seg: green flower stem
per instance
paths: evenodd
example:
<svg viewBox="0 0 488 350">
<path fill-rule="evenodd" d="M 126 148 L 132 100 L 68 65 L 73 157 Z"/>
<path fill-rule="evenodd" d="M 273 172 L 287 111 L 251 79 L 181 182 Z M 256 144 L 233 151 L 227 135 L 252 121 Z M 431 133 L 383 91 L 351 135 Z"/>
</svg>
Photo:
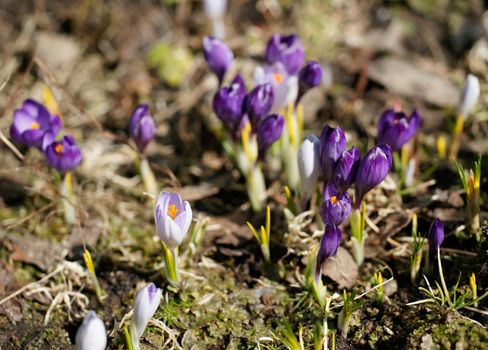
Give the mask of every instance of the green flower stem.
<svg viewBox="0 0 488 350">
<path fill-rule="evenodd" d="M 177 248 L 168 248 L 163 242 L 164 255 L 163 255 L 165 263 L 166 271 L 166 276 L 169 283 L 173 285 L 177 285 L 179 281 L 178 264 L 178 259 Z"/>
<path fill-rule="evenodd" d="M 159 188 L 154 174 L 146 157 L 141 155 L 140 162 L 140 175 L 143 181 L 145 188 L 148 193 L 153 195 L 157 197 L 159 193 Z"/>
<path fill-rule="evenodd" d="M 254 164 L 249 170 L 246 177 L 246 186 L 251 206 L 254 212 L 258 212 L 262 210 L 266 195 L 266 190 L 264 176 L 262 172 L 259 164 Z"/>
<path fill-rule="evenodd" d="M 74 205 L 75 203 L 75 198 L 73 192 L 73 185 L 72 174 L 71 172 L 67 172 L 62 179 L 60 191 L 63 197 L 62 200 L 64 212 L 64 217 L 66 224 L 71 225 L 75 224 L 76 218 L 76 213 Z"/>
<path fill-rule="evenodd" d="M 437 258 L 438 262 L 439 274 L 443 291 L 445 295 L 447 302 L 449 306 L 452 306 L 452 303 L 449 295 L 449 291 L 446 284 L 443 273 L 443 270 L 441 262 L 440 252 L 440 248 L 438 246 L 437 249 Z"/>
<path fill-rule="evenodd" d="M 365 206 L 362 202 L 360 209 L 354 209 L 350 216 L 351 238 L 352 243 L 353 255 L 356 261 L 359 266 L 363 263 L 364 259 L 364 245 L 366 237 L 366 233 L 364 232 L 365 226 Z"/>
<path fill-rule="evenodd" d="M 124 329 L 125 338 L 127 347 L 128 350 L 136 350 L 133 345 L 133 343 L 132 338 L 127 326 L 125 326 Z"/>
</svg>

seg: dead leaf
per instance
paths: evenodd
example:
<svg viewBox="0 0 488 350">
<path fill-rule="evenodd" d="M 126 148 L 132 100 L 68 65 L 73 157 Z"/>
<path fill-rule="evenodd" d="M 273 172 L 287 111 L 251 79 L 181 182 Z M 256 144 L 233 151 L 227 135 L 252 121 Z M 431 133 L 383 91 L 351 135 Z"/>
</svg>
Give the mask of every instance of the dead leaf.
<svg viewBox="0 0 488 350">
<path fill-rule="evenodd" d="M 57 262 L 63 260 L 63 259 L 67 252 L 61 243 L 45 239 L 39 238 L 30 234 L 21 235 L 16 233 L 8 233 L 8 235 L 2 231 L 0 231 L 0 243 L 12 252 L 10 256 L 13 260 L 19 261 L 35 265 L 44 271 L 48 270 Z"/>
<path fill-rule="evenodd" d="M 345 248 L 339 247 L 337 255 L 326 260 L 325 264 L 323 265 L 322 270 L 323 275 L 328 277 L 338 284 L 338 289 L 349 288 L 355 285 L 358 275 L 358 267 L 356 263 L 353 258 Z"/>
<path fill-rule="evenodd" d="M 409 60 L 402 58 L 390 56 L 378 59 L 372 62 L 369 68 L 369 77 L 373 80 L 381 84 L 393 93 L 408 97 L 417 98 L 438 106 L 452 106 L 458 102 L 460 90 L 442 74 L 426 68 Z"/>
</svg>

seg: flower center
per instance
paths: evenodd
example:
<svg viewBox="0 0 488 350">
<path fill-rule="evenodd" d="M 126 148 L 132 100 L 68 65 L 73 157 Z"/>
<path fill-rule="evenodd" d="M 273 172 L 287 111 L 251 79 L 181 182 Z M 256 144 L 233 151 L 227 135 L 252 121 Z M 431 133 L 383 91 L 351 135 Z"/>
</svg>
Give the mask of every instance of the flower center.
<svg viewBox="0 0 488 350">
<path fill-rule="evenodd" d="M 169 205 L 168 211 L 168 215 L 174 220 L 178 214 L 181 210 L 176 208 L 176 205 L 172 204 L 173 205 Z"/>
<path fill-rule="evenodd" d="M 401 119 L 395 119 L 394 121 L 394 125 L 395 125 L 399 124 L 400 120 Z"/>
<path fill-rule="evenodd" d="M 62 151 L 63 151 L 63 145 L 61 144 L 57 144 L 55 147 L 55 151 L 58 156 L 60 156 Z"/>
<path fill-rule="evenodd" d="M 32 122 L 30 126 L 32 127 L 30 128 L 36 130 L 40 128 L 40 125 L 36 122 Z"/>
<path fill-rule="evenodd" d="M 331 203 L 335 205 L 336 204 L 338 199 L 337 200 L 337 196 L 332 196 L 330 199 Z"/>
<path fill-rule="evenodd" d="M 282 75 L 278 73 L 274 73 L 273 76 L 274 79 L 276 83 L 280 83 L 279 84 L 283 82 L 283 80 L 284 80 Z"/>
</svg>

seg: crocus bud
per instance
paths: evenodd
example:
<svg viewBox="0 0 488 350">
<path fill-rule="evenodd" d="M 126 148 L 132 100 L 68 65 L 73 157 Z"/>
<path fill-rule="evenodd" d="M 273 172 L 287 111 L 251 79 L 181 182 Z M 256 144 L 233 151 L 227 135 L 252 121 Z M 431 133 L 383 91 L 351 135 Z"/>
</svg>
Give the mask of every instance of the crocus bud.
<svg viewBox="0 0 488 350">
<path fill-rule="evenodd" d="M 351 209 L 351 202 L 349 197 L 346 192 L 338 193 L 335 187 L 332 182 L 328 182 L 324 189 L 323 202 L 320 209 L 320 214 L 325 225 L 339 225 L 347 218 L 350 213 Z"/>
<path fill-rule="evenodd" d="M 387 109 L 381 116 L 377 125 L 378 135 L 378 143 L 389 145 L 392 151 L 397 151 L 414 136 L 420 124 L 420 116 L 417 111 L 413 111 L 410 117 L 407 117 L 405 113 L 401 112 L 397 112 L 393 109 Z"/>
<path fill-rule="evenodd" d="M 205 0 L 204 3 L 204 11 L 207 16 L 208 17 L 213 20 L 216 19 L 220 18 L 224 16 L 227 8 L 227 0 Z"/>
<path fill-rule="evenodd" d="M 286 36 L 282 36 L 278 34 L 274 34 L 268 42 L 266 52 L 266 59 L 269 64 L 280 62 L 284 65 L 289 74 L 296 75 L 303 63 L 305 54 L 304 49 L 297 35 L 293 34 Z"/>
<path fill-rule="evenodd" d="M 46 132 L 50 131 L 53 135 L 55 137 L 61 129 L 62 123 L 58 115 L 51 115 L 45 106 L 31 99 L 28 99 L 23 102 L 22 107 L 17 109 L 14 111 L 13 122 L 10 129 L 10 135 L 15 142 L 31 147 L 36 147 L 42 150 L 43 139 Z"/>
<path fill-rule="evenodd" d="M 348 151 L 344 151 L 338 161 L 337 161 L 333 177 L 332 179 L 335 185 L 339 192 L 344 192 L 348 189 L 355 179 L 360 160 L 360 153 L 358 149 L 353 147 Z"/>
<path fill-rule="evenodd" d="M 178 247 L 182 242 L 188 230 L 192 220 L 192 211 L 190 205 L 187 201 L 183 201 L 178 193 L 161 192 L 158 198 L 155 209 L 155 221 L 157 234 L 167 247 L 172 249 Z"/>
<path fill-rule="evenodd" d="M 346 137 L 344 131 L 339 127 L 333 128 L 328 125 L 326 125 L 322 131 L 320 138 L 320 160 L 324 178 L 324 181 L 329 181 L 332 177 L 334 173 L 335 169 L 336 163 L 342 154 L 345 150 L 346 146 Z"/>
<path fill-rule="evenodd" d="M 317 180 L 320 173 L 320 159 L 319 154 L 320 140 L 314 135 L 310 135 L 304 140 L 300 146 L 298 154 L 298 165 L 300 176 L 300 188 L 302 200 L 307 201 L 311 198 L 313 192 L 316 186 Z"/>
<path fill-rule="evenodd" d="M 146 147 L 150 141 L 154 139 L 156 131 L 155 121 L 149 113 L 149 108 L 147 104 L 139 104 L 134 110 L 131 117 L 129 127 L 129 132 L 137 147 L 139 152 L 143 153 Z"/>
<path fill-rule="evenodd" d="M 325 229 L 324 233 L 322 237 L 318 253 L 317 254 L 317 258 L 315 275 L 315 279 L 318 280 L 320 277 L 322 269 L 322 265 L 326 260 L 328 258 L 336 255 L 338 248 L 340 244 L 342 234 L 340 229 L 333 225 L 328 225 Z"/>
<path fill-rule="evenodd" d="M 45 148 L 44 153 L 46 159 L 48 164 L 52 167 L 56 169 L 63 176 L 66 172 L 74 170 L 82 161 L 83 157 L 80 150 L 72 136 L 67 135 L 63 137 L 60 141 L 53 142 Z"/>
<path fill-rule="evenodd" d="M 253 129 L 257 129 L 263 119 L 267 116 L 270 111 L 273 104 L 274 97 L 272 85 L 267 83 L 260 85 L 256 86 L 246 97 L 245 102 L 245 109 L 250 119 Z"/>
<path fill-rule="evenodd" d="M 233 57 L 233 53 L 223 41 L 217 38 L 210 36 L 206 36 L 203 41 L 204 56 L 207 63 L 209 67 L 217 76 L 219 80 L 219 83 L 222 83 L 224 77 L 232 61 Z"/>
<path fill-rule="evenodd" d="M 139 339 L 142 335 L 149 321 L 153 316 L 159 306 L 162 294 L 162 290 L 156 287 L 154 283 L 150 283 L 137 293 L 131 324 L 131 337 L 133 342 L 137 344 Z"/>
<path fill-rule="evenodd" d="M 428 237 L 429 245 L 430 257 L 433 257 L 442 243 L 444 239 L 444 225 L 442 221 L 440 219 L 436 218 L 432 223 L 429 230 Z"/>
<path fill-rule="evenodd" d="M 308 61 L 305 66 L 302 67 L 299 73 L 299 89 L 298 100 L 309 90 L 315 87 L 320 85 L 322 80 L 322 67 L 318 62 L 314 61 Z"/>
<path fill-rule="evenodd" d="M 392 155 L 390 147 L 387 145 L 384 144 L 375 146 L 364 156 L 359 165 L 355 181 L 356 187 L 355 186 L 356 200 L 356 208 L 358 208 L 365 194 L 384 180 L 388 173 L 392 165 Z"/>
<path fill-rule="evenodd" d="M 472 109 L 478 101 L 480 93 L 480 86 L 479 79 L 475 76 L 470 73 L 467 77 L 462 91 L 458 108 L 458 113 L 466 118 Z"/>
<path fill-rule="evenodd" d="M 257 138 L 259 153 L 260 158 L 262 158 L 267 149 L 276 141 L 279 139 L 282 133 L 284 125 L 284 120 L 283 116 L 277 114 L 273 114 L 265 118 L 261 123 L 258 129 Z"/>
<path fill-rule="evenodd" d="M 89 311 L 85 317 L 80 327 L 78 328 L 75 341 L 77 350 L 103 350 L 106 348 L 107 342 L 106 330 L 103 321 L 98 317 L 94 311 Z"/>
<path fill-rule="evenodd" d="M 220 88 L 214 97 L 213 102 L 213 109 L 217 116 L 231 131 L 235 132 L 241 119 L 243 111 L 243 103 L 246 96 L 246 89 L 241 76 L 237 75 L 232 82 L 230 86 Z"/>
</svg>

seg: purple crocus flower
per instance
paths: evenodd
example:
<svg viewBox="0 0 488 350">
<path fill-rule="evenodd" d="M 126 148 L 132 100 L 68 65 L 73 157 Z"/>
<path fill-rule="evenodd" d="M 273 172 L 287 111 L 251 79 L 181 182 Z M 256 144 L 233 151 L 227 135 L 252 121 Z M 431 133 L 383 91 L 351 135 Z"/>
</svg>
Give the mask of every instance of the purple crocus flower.
<svg viewBox="0 0 488 350">
<path fill-rule="evenodd" d="M 327 124 L 321 132 L 320 141 L 320 160 L 324 178 L 326 182 L 330 180 L 334 174 L 336 163 L 341 156 L 345 150 L 346 146 L 346 137 L 344 131 L 339 127 L 333 128 L 328 125 Z"/>
<path fill-rule="evenodd" d="M 357 171 L 359 165 L 360 157 L 360 153 L 358 149 L 353 147 L 348 151 L 344 151 L 341 156 L 337 161 L 333 177 L 332 179 L 337 189 L 341 192 L 345 192 L 350 186 L 354 181 Z"/>
<path fill-rule="evenodd" d="M 322 265 L 328 258 L 336 255 L 338 248 L 340 244 L 342 234 L 340 229 L 333 225 L 328 225 L 325 229 L 324 233 L 321 240 L 319 250 L 317 254 L 315 277 L 317 281 L 319 279 L 322 271 Z"/>
<path fill-rule="evenodd" d="M 356 186 L 355 187 L 356 199 L 355 206 L 358 208 L 365 194 L 384 180 L 390 170 L 392 163 L 392 153 L 390 147 L 387 145 L 383 144 L 374 146 L 364 157 L 361 161 L 358 168 L 355 181 Z"/>
<path fill-rule="evenodd" d="M 444 238 L 444 225 L 442 221 L 440 219 L 436 218 L 432 223 L 429 230 L 428 236 L 430 256 L 432 258 L 435 254 L 443 242 Z"/>
<path fill-rule="evenodd" d="M 257 129 L 263 119 L 267 116 L 270 111 L 273 104 L 274 97 L 272 85 L 268 83 L 256 86 L 245 98 L 245 111 L 248 115 L 253 129 Z"/>
<path fill-rule="evenodd" d="M 161 192 L 158 198 L 155 208 L 155 222 L 157 234 L 167 247 L 172 249 L 177 247 L 182 243 L 183 239 L 187 233 L 192 220 L 192 210 L 190 205 L 187 201 L 183 201 L 178 193 Z"/>
<path fill-rule="evenodd" d="M 147 104 L 139 104 L 134 110 L 131 117 L 129 127 L 130 134 L 136 145 L 140 153 L 143 153 L 146 147 L 150 141 L 154 139 L 156 131 L 155 121 L 149 113 L 149 108 Z"/>
<path fill-rule="evenodd" d="M 13 140 L 18 143 L 31 147 L 35 147 L 42 149 L 44 135 L 49 131 L 53 134 L 53 139 L 57 135 L 61 128 L 62 124 L 61 119 L 56 115 L 51 115 L 45 106 L 31 99 L 28 99 L 23 102 L 22 106 L 14 111 L 13 122 L 10 129 L 10 133 Z"/>
<path fill-rule="evenodd" d="M 72 136 L 66 135 L 59 141 L 52 142 L 49 146 L 46 147 L 44 151 L 45 157 L 49 165 L 54 168 L 62 175 L 66 174 L 68 172 L 73 170 L 82 162 L 83 158 L 80 150 Z"/>
<path fill-rule="evenodd" d="M 203 40 L 204 57 L 209 67 L 217 76 L 220 84 L 221 84 L 226 73 L 232 61 L 233 57 L 233 53 L 225 43 L 221 40 L 217 38 L 210 36 L 206 36 Z"/>
<path fill-rule="evenodd" d="M 303 66 L 299 73 L 299 91 L 297 101 L 298 102 L 305 93 L 309 90 L 320 85 L 322 80 L 322 67 L 318 62 L 314 61 L 308 61 L 305 66 Z"/>
<path fill-rule="evenodd" d="M 295 33 L 287 36 L 282 36 L 278 34 L 274 34 L 268 42 L 266 52 L 266 59 L 269 64 L 272 64 L 276 62 L 281 62 L 285 67 L 289 74 L 296 75 L 303 63 L 305 52 L 299 38 Z"/>
<path fill-rule="evenodd" d="M 382 115 L 377 125 L 378 133 L 378 143 L 389 145 L 393 151 L 397 151 L 413 137 L 420 124 L 420 116 L 417 111 L 413 111 L 410 117 L 407 117 L 406 114 L 400 111 L 398 112 L 393 109 L 387 109 Z"/>
<path fill-rule="evenodd" d="M 243 112 L 243 104 L 247 92 L 241 76 L 237 75 L 232 82 L 230 86 L 226 86 L 219 89 L 215 95 L 213 101 L 213 109 L 217 116 L 227 127 L 230 131 L 235 132 L 237 128 Z"/>
<path fill-rule="evenodd" d="M 324 189 L 323 202 L 320 209 L 320 214 L 325 225 L 339 225 L 347 218 L 350 213 L 351 209 L 351 202 L 349 197 L 346 192 L 339 193 L 335 187 L 332 182 L 328 182 Z"/>
<path fill-rule="evenodd" d="M 283 116 L 277 114 L 273 114 L 265 118 L 260 125 L 257 132 L 257 140 L 260 158 L 262 158 L 267 149 L 276 141 L 279 139 L 282 133 L 284 125 L 284 120 Z"/>
</svg>

